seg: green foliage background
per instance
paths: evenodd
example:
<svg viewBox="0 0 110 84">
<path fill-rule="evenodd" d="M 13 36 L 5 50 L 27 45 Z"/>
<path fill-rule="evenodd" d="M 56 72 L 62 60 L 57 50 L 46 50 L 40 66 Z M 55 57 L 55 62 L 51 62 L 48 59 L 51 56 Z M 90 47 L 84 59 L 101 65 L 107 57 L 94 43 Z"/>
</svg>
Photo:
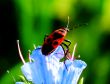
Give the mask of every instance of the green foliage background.
<svg viewBox="0 0 110 84">
<path fill-rule="evenodd" d="M 81 59 L 85 61 L 88 65 L 86 69 L 84 70 L 83 74 L 84 80 L 84 84 L 110 84 L 110 79 L 109 81 L 110 75 L 110 26 L 110 0 L 13 0 L 14 5 L 16 9 L 17 21 L 18 30 L 20 43 L 22 46 L 22 51 L 25 58 L 27 59 L 27 51 L 28 49 L 33 50 L 33 44 L 37 45 L 35 46 L 42 45 L 44 38 L 45 34 L 50 34 L 52 31 L 61 27 L 66 27 L 67 23 L 67 16 L 71 17 L 70 18 L 70 23 L 69 28 L 73 28 L 68 34 L 66 38 L 67 39 L 71 40 L 72 44 L 70 47 L 70 51 L 72 51 L 73 47 L 73 46 L 77 41 L 77 45 L 78 44 L 76 53 L 80 54 L 81 55 Z M 0 80 L 0 84 L 13 84 L 13 81 L 10 76 L 6 73 L 4 73 Z M 23 64 L 19 64 L 22 62 L 20 60 L 19 63 L 14 66 L 13 67 L 10 71 L 15 77 L 18 80 L 17 75 L 21 74 L 20 67 Z M 89 25 L 84 25 L 80 27 L 76 28 L 75 29 L 75 24 L 84 24 L 82 23 L 86 23 Z"/>
</svg>

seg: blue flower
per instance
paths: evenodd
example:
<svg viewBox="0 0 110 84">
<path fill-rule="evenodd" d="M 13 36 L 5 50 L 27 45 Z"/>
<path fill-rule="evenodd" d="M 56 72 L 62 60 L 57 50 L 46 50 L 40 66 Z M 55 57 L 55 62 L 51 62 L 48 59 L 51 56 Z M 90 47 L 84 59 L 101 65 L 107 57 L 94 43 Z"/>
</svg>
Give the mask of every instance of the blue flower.
<svg viewBox="0 0 110 84">
<path fill-rule="evenodd" d="M 61 84 L 77 84 L 79 78 L 83 70 L 84 69 L 85 69 L 87 65 L 86 64 L 84 61 L 79 60 L 69 61 L 71 60 L 66 60 L 66 63 L 65 63 L 67 67 L 68 71 L 65 69 L 63 75 L 63 80 Z"/>
<path fill-rule="evenodd" d="M 44 56 L 41 51 L 41 47 L 37 47 L 32 53 L 30 57 L 31 60 L 33 60 L 33 62 L 28 62 L 23 64 L 25 65 L 21 66 L 21 69 L 24 75 L 27 79 L 28 81 L 32 81 L 35 84 L 77 84 L 79 78 L 82 72 L 86 67 L 87 66 L 85 62 L 80 60 L 75 60 L 67 59 L 64 65 L 64 62 L 60 62 L 60 59 L 63 58 L 64 54 L 64 52 L 61 46 L 59 46 L 56 50 L 49 55 L 48 56 Z M 66 68 L 67 66 L 67 70 Z"/>
</svg>

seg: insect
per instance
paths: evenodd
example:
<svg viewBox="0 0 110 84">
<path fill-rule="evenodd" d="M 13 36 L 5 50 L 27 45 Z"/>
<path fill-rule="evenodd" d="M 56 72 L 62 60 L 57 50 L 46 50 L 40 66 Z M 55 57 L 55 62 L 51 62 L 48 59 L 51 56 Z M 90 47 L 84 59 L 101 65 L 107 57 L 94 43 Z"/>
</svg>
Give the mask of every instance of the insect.
<svg viewBox="0 0 110 84">
<path fill-rule="evenodd" d="M 47 35 L 46 38 L 45 37 L 44 42 L 41 49 L 42 53 L 42 54 L 46 56 L 50 54 L 60 45 L 62 46 L 64 52 L 64 58 L 63 58 L 60 60 L 61 62 L 66 60 L 68 56 L 69 52 L 69 47 L 71 43 L 71 41 L 65 39 L 65 37 L 67 34 L 69 30 L 68 26 L 69 24 L 69 16 L 68 19 L 67 27 L 60 28 L 51 33 L 48 37 Z M 86 24 L 82 24 L 80 25 L 76 26 L 78 27 L 84 25 L 88 25 Z M 68 45 L 63 42 L 68 42 L 69 44 Z M 66 48 L 66 50 L 63 46 L 63 44 Z"/>
<path fill-rule="evenodd" d="M 68 18 L 68 23 L 66 28 L 62 27 L 64 28 L 60 28 L 51 33 L 50 35 L 45 38 L 41 51 L 42 51 L 42 54 L 46 56 L 52 53 L 59 45 L 63 45 L 66 46 L 67 50 L 68 49 L 71 43 L 70 41 L 65 39 L 65 37 L 67 34 L 69 30 L 68 28 L 69 20 L 69 16 Z M 70 43 L 68 45 L 62 42 L 65 42 L 63 41 Z"/>
</svg>

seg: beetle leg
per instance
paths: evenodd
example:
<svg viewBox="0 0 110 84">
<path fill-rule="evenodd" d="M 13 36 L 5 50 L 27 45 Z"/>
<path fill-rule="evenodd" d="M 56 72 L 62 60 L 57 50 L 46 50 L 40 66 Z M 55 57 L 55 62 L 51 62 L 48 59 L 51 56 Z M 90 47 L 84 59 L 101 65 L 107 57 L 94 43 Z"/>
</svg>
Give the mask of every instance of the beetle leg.
<svg viewBox="0 0 110 84">
<path fill-rule="evenodd" d="M 71 42 L 70 40 L 65 39 L 64 41 L 69 43 L 68 46 L 70 46 Z"/>
<path fill-rule="evenodd" d="M 63 49 L 65 55 L 65 50 L 62 44 L 61 45 L 62 49 Z"/>
<path fill-rule="evenodd" d="M 64 55 L 66 59 L 64 60 L 68 59 L 69 55 L 70 57 L 69 52 L 70 54 L 69 50 L 69 46 L 67 45 L 68 44 L 62 43 L 66 48 L 67 49 L 63 51 L 65 51 Z"/>
<path fill-rule="evenodd" d="M 63 43 L 62 42 L 61 47 L 63 48 L 64 52 L 64 56 L 61 60 L 60 58 L 60 62 L 62 59 L 64 62 L 65 67 L 68 72 L 68 69 L 65 63 L 66 59 L 67 59 L 67 55 L 69 51 L 69 46 L 67 44 Z M 62 45 L 63 45 L 68 49 L 65 50 L 63 46 Z"/>
<path fill-rule="evenodd" d="M 69 49 L 69 45 L 71 44 L 68 45 L 64 43 L 61 44 L 64 45 L 67 49 L 68 51 Z"/>
<path fill-rule="evenodd" d="M 49 35 L 46 34 L 44 38 L 44 42 L 45 40 Z"/>
</svg>

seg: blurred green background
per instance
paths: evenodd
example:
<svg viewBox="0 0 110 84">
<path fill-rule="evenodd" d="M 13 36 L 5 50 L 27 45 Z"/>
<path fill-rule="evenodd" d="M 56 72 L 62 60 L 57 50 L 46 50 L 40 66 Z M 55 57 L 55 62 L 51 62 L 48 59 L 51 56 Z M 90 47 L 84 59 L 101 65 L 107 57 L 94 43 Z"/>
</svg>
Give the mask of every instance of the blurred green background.
<svg viewBox="0 0 110 84">
<path fill-rule="evenodd" d="M 73 28 L 68 34 L 66 38 L 67 39 L 71 40 L 72 43 L 70 47 L 70 51 L 72 51 L 73 47 L 73 46 L 76 42 L 78 44 L 76 53 L 80 54 L 81 55 L 81 59 L 85 61 L 86 62 L 88 66 L 87 67 L 84 71 L 82 75 L 84 78 L 84 84 L 110 84 L 110 31 L 110 0 L 0 0 L 0 84 L 14 84 L 13 81 L 12 77 L 5 71 L 9 70 L 17 80 L 19 79 L 18 75 L 21 74 L 20 67 L 22 63 L 19 57 L 17 49 L 16 40 L 19 39 L 22 52 L 26 60 L 28 57 L 28 49 L 33 50 L 33 43 L 37 46 L 43 44 L 43 42 L 45 34 L 50 34 L 52 31 L 61 27 L 66 27 L 67 23 L 67 16 L 71 17 L 70 18 L 70 21 L 69 28 Z M 86 23 L 89 25 L 84 25 L 79 27 L 75 27 L 75 25 L 80 24 L 84 24 L 82 23 Z"/>
</svg>

